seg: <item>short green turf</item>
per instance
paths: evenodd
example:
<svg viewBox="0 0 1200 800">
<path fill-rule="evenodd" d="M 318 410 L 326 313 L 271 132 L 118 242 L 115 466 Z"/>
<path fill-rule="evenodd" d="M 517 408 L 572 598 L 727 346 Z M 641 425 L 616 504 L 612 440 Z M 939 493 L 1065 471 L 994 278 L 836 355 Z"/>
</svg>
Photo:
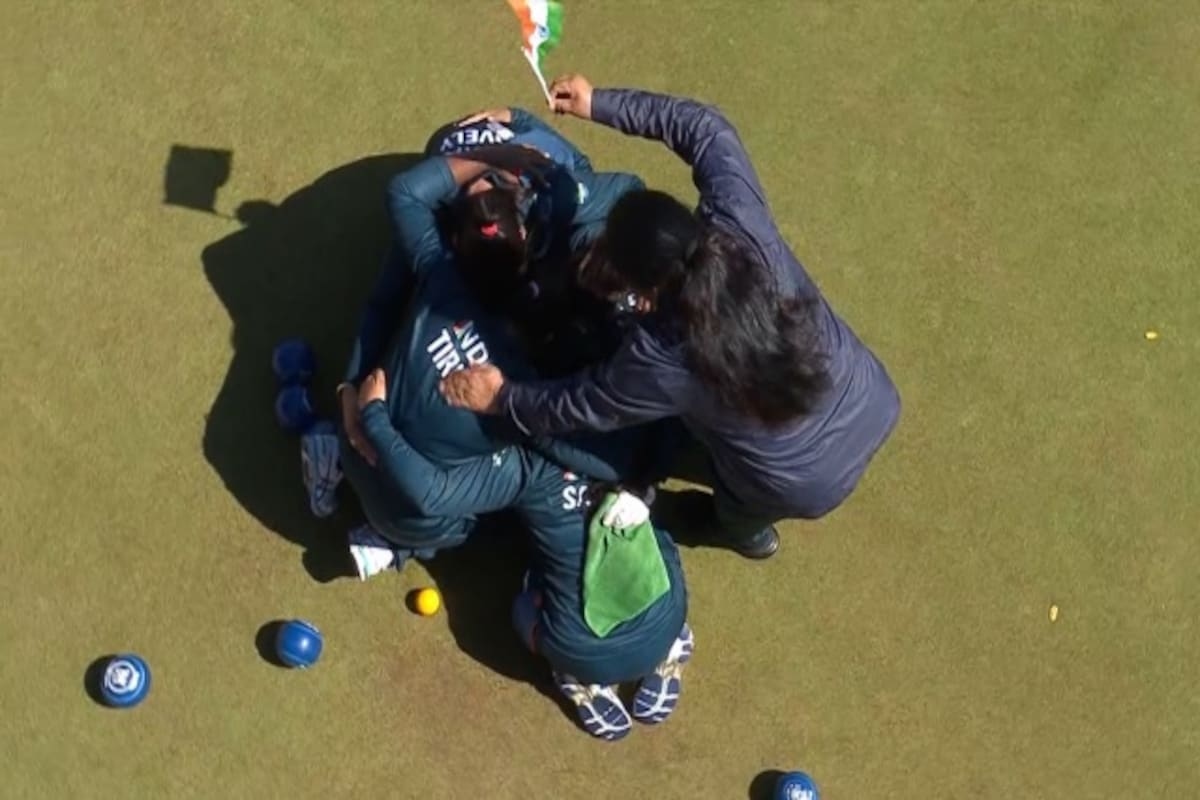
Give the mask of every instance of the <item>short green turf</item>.
<svg viewBox="0 0 1200 800">
<path fill-rule="evenodd" d="M 698 647 L 677 717 L 612 747 L 592 741 L 531 683 L 539 670 L 508 636 L 506 607 L 520 564 L 498 540 L 367 584 L 315 581 L 306 567 L 329 561 L 353 511 L 326 524 L 307 518 L 294 444 L 273 428 L 267 353 L 276 337 L 299 332 L 318 343 L 323 404 L 345 357 L 358 306 L 387 243 L 379 187 L 439 122 L 482 106 L 510 103 L 538 108 L 540 93 L 517 49 L 517 25 L 501 1 L 264 2 L 12 3 L 0 28 L 0 397 L 0 747 L 4 797 L 747 798 L 770 770 L 806 768 L 830 798 L 1185 798 L 1200 786 L 1200 632 L 1197 375 L 1200 371 L 1200 53 L 1197 3 L 748 2 L 568 1 L 564 43 L 547 64 L 610 84 L 685 93 L 719 103 L 742 130 L 784 232 L 836 307 L 887 364 L 904 397 L 903 420 L 851 502 L 820 524 L 788 524 L 781 555 L 759 565 L 716 550 L 685 550 Z M 661 148 L 572 120 L 555 123 L 603 168 L 636 170 L 652 185 L 691 195 L 687 172 Z M 132 712 L 102 710 L 84 694 L 83 673 L 95 657 L 127 648 L 145 656 L 155 672 L 150 699 Z M 211 213 L 164 202 L 173 146 L 228 151 L 231 162 Z M 261 625 L 291 615 L 312 619 L 328 637 L 322 663 L 303 674 L 266 665 L 254 644 Z M 425 620 L 404 609 L 404 594 L 432 577 L 446 593 L 445 612 Z M 216 157 L 185 159 L 171 180 L 202 184 Z"/>
</svg>

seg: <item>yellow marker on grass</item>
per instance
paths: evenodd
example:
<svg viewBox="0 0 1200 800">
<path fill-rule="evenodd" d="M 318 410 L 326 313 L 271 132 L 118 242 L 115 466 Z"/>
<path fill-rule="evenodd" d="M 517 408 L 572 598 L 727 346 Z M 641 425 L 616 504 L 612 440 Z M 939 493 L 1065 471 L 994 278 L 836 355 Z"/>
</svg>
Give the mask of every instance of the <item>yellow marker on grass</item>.
<svg viewBox="0 0 1200 800">
<path fill-rule="evenodd" d="M 416 612 L 422 616 L 430 616 L 436 613 L 440 609 L 441 603 L 441 599 L 440 594 L 437 589 L 428 587 L 418 590 L 413 599 L 413 606 Z"/>
</svg>

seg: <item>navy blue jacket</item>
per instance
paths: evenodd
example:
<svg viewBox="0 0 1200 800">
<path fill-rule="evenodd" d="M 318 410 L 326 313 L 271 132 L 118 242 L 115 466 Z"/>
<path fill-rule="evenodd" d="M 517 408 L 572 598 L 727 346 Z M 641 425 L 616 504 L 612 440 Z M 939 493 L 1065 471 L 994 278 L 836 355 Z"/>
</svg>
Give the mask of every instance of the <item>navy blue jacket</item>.
<svg viewBox="0 0 1200 800">
<path fill-rule="evenodd" d="M 580 430 L 604 431 L 674 415 L 680 416 L 692 434 L 706 446 L 723 489 L 757 514 L 816 518 L 835 508 L 853 490 L 871 458 L 893 429 L 899 416 L 899 394 L 881 363 L 829 306 L 776 227 L 759 180 L 733 126 L 715 108 L 689 100 L 631 90 L 595 90 L 592 100 L 592 119 L 630 134 L 660 140 L 691 166 L 700 197 L 697 213 L 703 221 L 722 226 L 752 247 L 784 293 L 801 293 L 816 298 L 833 387 L 809 415 L 771 430 L 721 405 L 685 367 L 681 346 L 650 319 L 633 329 L 611 360 L 561 381 L 509 382 L 500 398 L 509 418 L 527 432 L 551 435 Z"/>
</svg>

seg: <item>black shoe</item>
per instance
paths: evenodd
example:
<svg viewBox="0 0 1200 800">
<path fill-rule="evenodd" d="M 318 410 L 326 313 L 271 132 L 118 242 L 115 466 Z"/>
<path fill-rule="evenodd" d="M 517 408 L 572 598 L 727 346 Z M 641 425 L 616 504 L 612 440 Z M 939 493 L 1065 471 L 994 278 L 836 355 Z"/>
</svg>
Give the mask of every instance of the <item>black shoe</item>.
<svg viewBox="0 0 1200 800">
<path fill-rule="evenodd" d="M 780 541 L 777 529 L 773 525 L 765 528 L 750 538 L 735 543 L 730 546 L 742 556 L 750 559 L 761 560 L 769 558 L 779 551 Z"/>
</svg>

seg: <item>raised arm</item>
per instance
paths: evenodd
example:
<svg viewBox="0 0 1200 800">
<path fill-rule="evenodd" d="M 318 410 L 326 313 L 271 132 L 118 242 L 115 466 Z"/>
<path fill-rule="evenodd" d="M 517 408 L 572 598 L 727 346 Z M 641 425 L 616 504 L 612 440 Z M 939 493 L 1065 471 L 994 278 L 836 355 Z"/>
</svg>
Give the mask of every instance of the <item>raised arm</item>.
<svg viewBox="0 0 1200 800">
<path fill-rule="evenodd" d="M 544 155 L 518 145 L 493 145 L 479 147 L 461 155 L 428 158 L 394 178 L 388 188 L 387 206 L 392 223 L 396 246 L 415 274 L 444 259 L 446 251 L 437 228 L 435 210 L 455 197 L 460 188 L 472 182 L 490 170 L 527 176 L 537 187 L 544 184 L 549 163 Z"/>
<path fill-rule="evenodd" d="M 698 212 L 702 217 L 719 219 L 739 231 L 758 248 L 765 264 L 775 269 L 782 268 L 787 251 L 768 207 L 763 188 L 736 130 L 717 108 L 689 99 L 629 89 L 595 89 L 591 99 L 591 119 L 631 135 L 661 141 L 692 168 L 693 180 L 700 193 Z"/>
<path fill-rule="evenodd" d="M 482 175 L 489 167 L 481 161 L 459 157 L 433 157 L 424 160 L 394 178 L 388 186 L 387 206 L 393 229 L 394 246 L 399 256 L 399 262 L 406 266 L 412 274 L 420 274 L 432 264 L 445 259 L 445 249 L 440 238 L 435 215 L 436 209 L 454 198 L 460 187 Z"/>
</svg>

